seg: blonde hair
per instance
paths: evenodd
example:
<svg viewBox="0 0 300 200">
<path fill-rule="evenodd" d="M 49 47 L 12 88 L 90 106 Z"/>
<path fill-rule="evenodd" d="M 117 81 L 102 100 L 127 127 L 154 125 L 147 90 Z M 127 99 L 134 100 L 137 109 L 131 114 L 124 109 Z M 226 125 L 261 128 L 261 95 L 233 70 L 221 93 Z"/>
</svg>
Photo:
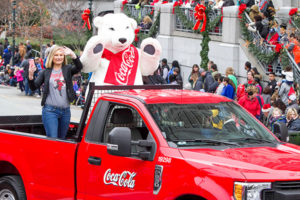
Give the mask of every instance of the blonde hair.
<svg viewBox="0 0 300 200">
<path fill-rule="evenodd" d="M 56 52 L 57 51 L 64 48 L 61 48 L 63 47 L 57 45 L 53 45 L 50 50 L 47 58 L 46 65 L 45 63 L 46 68 L 53 68 L 54 63 L 53 62 L 54 55 Z M 64 56 L 64 60 L 62 64 L 63 66 L 66 65 L 67 65 L 67 61 L 66 56 Z"/>
<path fill-rule="evenodd" d="M 147 15 L 143 18 L 143 22 L 147 24 L 149 23 L 153 23 L 152 22 L 151 18 Z"/>
<path fill-rule="evenodd" d="M 275 113 L 278 113 L 280 117 L 282 114 L 282 110 L 276 107 L 275 107 L 272 112 L 273 117 L 275 117 Z"/>
<path fill-rule="evenodd" d="M 234 75 L 234 71 L 232 67 L 227 67 L 226 70 L 225 75 L 226 73 L 226 76 L 230 75 Z"/>
<path fill-rule="evenodd" d="M 255 86 L 251 85 L 247 87 L 246 90 L 247 93 L 252 92 L 253 94 L 256 93 L 257 89 Z"/>
<path fill-rule="evenodd" d="M 292 113 L 293 111 L 296 115 L 296 118 L 300 117 L 299 116 L 297 110 L 294 108 L 289 108 L 286 115 L 287 120 L 291 120 L 292 118 L 290 116 Z"/>
</svg>

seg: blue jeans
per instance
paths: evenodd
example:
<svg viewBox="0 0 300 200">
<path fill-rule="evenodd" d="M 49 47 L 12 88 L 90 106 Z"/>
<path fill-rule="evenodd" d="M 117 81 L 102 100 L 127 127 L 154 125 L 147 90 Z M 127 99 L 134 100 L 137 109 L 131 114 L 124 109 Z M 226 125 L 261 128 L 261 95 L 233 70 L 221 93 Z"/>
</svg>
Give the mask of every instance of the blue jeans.
<svg viewBox="0 0 300 200">
<path fill-rule="evenodd" d="M 65 139 L 69 126 L 71 116 L 70 107 L 66 108 L 61 108 L 53 106 L 48 105 L 44 105 L 43 109 L 42 110 L 42 120 L 46 131 L 46 135 L 49 137 Z"/>
<path fill-rule="evenodd" d="M 32 95 L 32 92 L 29 87 L 28 79 L 26 77 L 25 80 L 25 95 L 27 96 L 28 95 Z"/>
</svg>

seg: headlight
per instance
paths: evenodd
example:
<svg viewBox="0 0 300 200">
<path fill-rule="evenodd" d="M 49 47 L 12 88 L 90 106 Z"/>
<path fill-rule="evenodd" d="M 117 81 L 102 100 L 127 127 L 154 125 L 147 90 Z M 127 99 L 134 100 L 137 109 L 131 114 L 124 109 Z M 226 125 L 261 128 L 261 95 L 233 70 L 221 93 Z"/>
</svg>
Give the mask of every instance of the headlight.
<svg viewBox="0 0 300 200">
<path fill-rule="evenodd" d="M 261 200 L 261 191 L 267 189 L 271 189 L 271 183 L 266 182 L 260 183 L 251 183 L 235 182 L 234 185 L 234 199 L 237 200 Z"/>
</svg>

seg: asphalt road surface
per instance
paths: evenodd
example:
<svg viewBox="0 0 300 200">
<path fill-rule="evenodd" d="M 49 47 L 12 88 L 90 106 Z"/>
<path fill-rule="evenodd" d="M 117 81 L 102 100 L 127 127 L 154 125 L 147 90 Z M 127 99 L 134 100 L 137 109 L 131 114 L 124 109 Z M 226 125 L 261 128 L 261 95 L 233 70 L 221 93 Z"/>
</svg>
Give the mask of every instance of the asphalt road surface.
<svg viewBox="0 0 300 200">
<path fill-rule="evenodd" d="M 25 96 L 24 91 L 22 94 L 20 90 L 15 87 L 0 85 L 0 116 L 4 116 L 25 115 L 41 115 L 42 112 L 41 99 L 34 96 Z M 71 121 L 79 123 L 82 111 L 81 107 L 71 106 Z"/>
</svg>

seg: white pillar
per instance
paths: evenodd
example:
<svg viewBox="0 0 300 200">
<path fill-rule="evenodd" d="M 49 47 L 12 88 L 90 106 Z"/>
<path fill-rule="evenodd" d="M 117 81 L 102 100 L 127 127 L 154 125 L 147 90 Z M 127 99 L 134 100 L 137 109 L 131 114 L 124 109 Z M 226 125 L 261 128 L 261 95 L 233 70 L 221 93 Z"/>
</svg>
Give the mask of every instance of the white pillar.
<svg viewBox="0 0 300 200">
<path fill-rule="evenodd" d="M 122 2 L 121 0 L 115 0 L 114 3 L 114 13 L 121 13 L 122 11 L 122 5 L 123 7 Z"/>
<path fill-rule="evenodd" d="M 239 11 L 238 6 L 228 6 L 230 7 L 225 7 L 223 8 L 223 12 L 222 35 L 222 42 L 227 43 L 233 44 L 237 44 L 239 43 L 240 35 L 240 20 L 238 17 L 238 13 Z"/>
</svg>

